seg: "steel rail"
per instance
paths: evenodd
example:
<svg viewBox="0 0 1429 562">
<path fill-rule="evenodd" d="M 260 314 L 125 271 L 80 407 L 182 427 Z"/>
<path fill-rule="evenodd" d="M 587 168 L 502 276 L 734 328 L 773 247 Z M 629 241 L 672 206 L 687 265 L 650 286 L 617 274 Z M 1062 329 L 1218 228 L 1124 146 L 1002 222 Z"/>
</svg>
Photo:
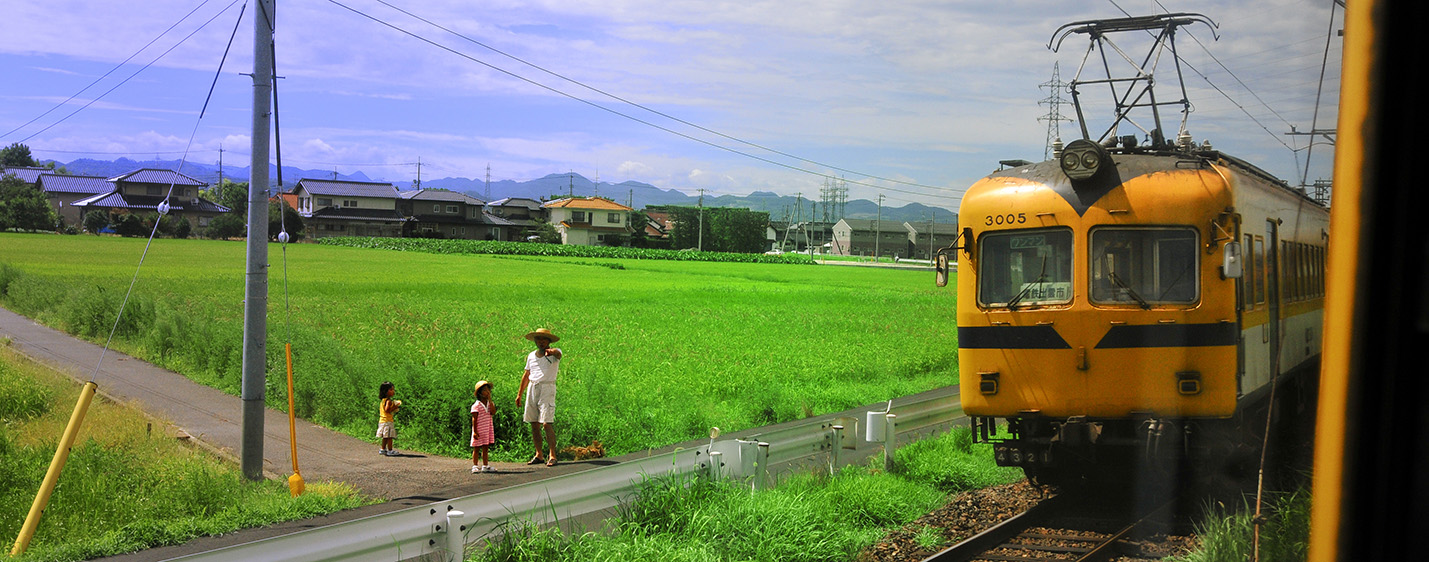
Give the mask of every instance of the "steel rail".
<svg viewBox="0 0 1429 562">
<path fill-rule="evenodd" d="M 949 547 L 923 560 L 923 562 L 965 562 L 977 559 L 984 553 L 1001 545 L 1018 536 L 1028 529 L 1036 526 L 1070 505 L 1070 496 L 1059 495 L 1040 502 L 1021 514 L 1016 515 L 965 540 Z"/>
</svg>

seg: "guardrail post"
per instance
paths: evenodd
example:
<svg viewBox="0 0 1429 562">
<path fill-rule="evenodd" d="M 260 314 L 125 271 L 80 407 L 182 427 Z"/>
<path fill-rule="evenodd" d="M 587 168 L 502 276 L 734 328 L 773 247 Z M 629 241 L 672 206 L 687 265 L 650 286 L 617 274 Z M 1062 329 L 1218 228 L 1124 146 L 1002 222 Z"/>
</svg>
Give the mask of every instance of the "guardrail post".
<svg viewBox="0 0 1429 562">
<path fill-rule="evenodd" d="M 466 513 L 453 509 L 447 513 L 446 543 L 447 561 L 454 562 L 462 562 L 466 555 Z"/>
<path fill-rule="evenodd" d="M 838 475 L 840 468 L 840 455 L 842 447 L 842 437 L 843 425 L 834 425 L 832 428 L 832 446 L 830 455 L 831 463 L 831 475 Z"/>
<path fill-rule="evenodd" d="M 446 544 L 447 558 L 450 562 L 462 562 L 464 558 L 465 536 L 466 526 L 464 522 L 465 515 L 463 511 L 457 510 L 452 510 L 447 512 Z"/>
<path fill-rule="evenodd" d="M 709 477 L 713 480 L 719 480 L 721 473 L 721 466 L 723 463 L 722 452 L 716 451 L 711 451 L 709 454 Z"/>
<path fill-rule="evenodd" d="M 762 490 L 768 488 L 768 473 L 767 466 L 769 455 L 770 444 L 766 442 L 757 442 L 757 450 L 755 462 L 755 468 L 754 481 L 753 485 L 755 490 Z"/>
<path fill-rule="evenodd" d="M 885 415 L 884 434 L 884 455 L 885 471 L 891 473 L 894 469 L 896 450 L 897 446 L 896 441 L 896 414 L 889 413 Z"/>
</svg>

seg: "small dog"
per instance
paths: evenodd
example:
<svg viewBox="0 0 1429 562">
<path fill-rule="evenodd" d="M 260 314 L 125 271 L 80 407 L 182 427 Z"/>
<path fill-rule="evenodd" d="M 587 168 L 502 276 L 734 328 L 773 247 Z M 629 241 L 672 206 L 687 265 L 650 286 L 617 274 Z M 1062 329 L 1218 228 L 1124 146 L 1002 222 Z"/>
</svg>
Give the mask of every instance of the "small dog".
<svg viewBox="0 0 1429 562">
<path fill-rule="evenodd" d="M 572 446 L 564 448 L 560 451 L 561 455 L 570 457 L 577 461 L 604 457 L 605 451 L 602 444 L 597 440 L 593 440 L 589 446 Z"/>
</svg>

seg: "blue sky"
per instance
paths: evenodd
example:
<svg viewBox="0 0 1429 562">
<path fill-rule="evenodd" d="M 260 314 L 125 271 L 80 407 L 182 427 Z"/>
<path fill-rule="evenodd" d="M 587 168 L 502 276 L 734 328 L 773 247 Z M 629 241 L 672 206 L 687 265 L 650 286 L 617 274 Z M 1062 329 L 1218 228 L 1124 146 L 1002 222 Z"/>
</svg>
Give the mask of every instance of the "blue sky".
<svg viewBox="0 0 1429 562">
<path fill-rule="evenodd" d="M 815 197 L 825 178 L 789 167 L 847 177 L 851 199 L 885 197 L 892 206 L 914 201 L 955 209 L 961 191 L 1007 158 L 1042 159 L 1047 132 L 1044 84 L 1058 62 L 1064 81 L 1075 74 L 1087 47 L 1083 36 L 1072 36 L 1056 54 L 1046 47 L 1057 26 L 1079 20 L 1182 11 L 1203 13 L 1219 24 L 1217 41 L 1205 25 L 1186 28 L 1177 43 L 1189 69 L 1190 133 L 1296 184 L 1305 167 L 1307 138 L 1286 136 L 1291 127 L 1333 129 L 1339 81 L 1339 37 L 1334 37 L 1317 117 L 1315 103 L 1332 2 L 1326 1 L 949 1 L 745 1 L 631 0 L 519 2 L 385 1 L 527 62 L 708 129 L 818 163 L 814 164 L 744 145 L 605 97 L 472 43 L 372 0 L 336 1 L 459 52 L 462 57 L 370 20 L 327 0 L 278 0 L 276 42 L 284 165 L 351 173 L 356 171 L 401 185 L 415 179 L 420 159 L 422 178 L 463 177 L 522 180 L 571 171 L 607 182 L 634 180 L 691 192 L 746 194 L 755 190 Z M 205 116 L 198 115 L 244 0 L 154 0 L 136 3 L 25 0 L 7 8 L 7 33 L 1 35 L 0 145 L 23 141 L 41 159 L 181 157 L 211 163 L 248 165 L 252 86 L 252 19 L 257 4 L 249 5 Z M 705 141 L 692 141 L 529 84 L 469 59 L 477 60 L 579 98 Z M 1329 178 L 1333 147 L 1315 146 L 1308 179 Z M 1110 114 L 1106 93 L 1085 91 L 1098 117 Z M 1133 58 L 1144 55 L 1144 41 L 1116 38 Z M 1172 83 L 1171 66 L 1158 66 L 1159 83 Z M 899 184 L 832 169 L 828 166 L 919 185 Z M 709 144 L 758 155 L 783 166 L 732 153 Z M 1063 140 L 1077 138 L 1075 124 L 1062 124 Z M 1172 130 L 1180 116 L 1163 113 Z"/>
</svg>

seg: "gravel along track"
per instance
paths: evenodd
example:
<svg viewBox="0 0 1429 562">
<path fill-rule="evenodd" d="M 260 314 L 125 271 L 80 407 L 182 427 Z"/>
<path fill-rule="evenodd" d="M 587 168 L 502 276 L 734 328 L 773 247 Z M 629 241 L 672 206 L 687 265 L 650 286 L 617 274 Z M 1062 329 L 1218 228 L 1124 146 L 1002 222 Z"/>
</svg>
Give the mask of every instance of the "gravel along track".
<svg viewBox="0 0 1429 562">
<path fill-rule="evenodd" d="M 922 561 L 953 545 L 1022 513 L 1051 496 L 1022 480 L 1013 484 L 959 494 L 943 507 L 887 535 L 884 539 L 860 553 L 856 560 L 860 562 L 889 562 Z M 1009 549 L 995 549 L 979 560 L 1076 560 L 1128 525 L 1126 518 L 1109 516 L 1101 509 L 1090 510 L 1075 508 L 1023 531 L 1019 538 L 1009 541 L 1026 546 Z M 1173 521 L 1161 521 L 1147 529 L 1137 531 L 1118 541 L 1113 555 L 1098 559 L 1120 561 L 1159 560 L 1166 556 L 1182 554 L 1194 546 L 1195 538 L 1175 530 L 1187 526 Z"/>
</svg>

